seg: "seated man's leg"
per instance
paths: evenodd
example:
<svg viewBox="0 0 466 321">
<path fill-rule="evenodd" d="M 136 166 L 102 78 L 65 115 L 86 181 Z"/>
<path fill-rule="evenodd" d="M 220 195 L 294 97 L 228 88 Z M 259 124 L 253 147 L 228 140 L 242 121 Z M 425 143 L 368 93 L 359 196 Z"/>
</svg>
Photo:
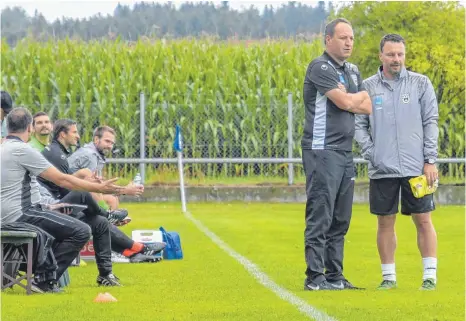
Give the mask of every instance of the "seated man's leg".
<svg viewBox="0 0 466 321">
<path fill-rule="evenodd" d="M 94 216 L 99 215 L 108 218 L 111 223 L 115 223 L 124 219 L 128 215 L 127 211 L 123 209 L 114 211 L 108 211 L 99 206 L 92 196 L 91 193 L 87 192 L 71 191 L 65 196 L 60 200 L 60 203 L 65 203 L 85 205 L 87 206 L 87 209 L 82 212 L 87 216 Z"/>
<path fill-rule="evenodd" d="M 118 209 L 119 205 L 119 198 L 116 196 L 108 194 L 103 194 L 102 199 L 107 203 L 111 210 L 115 210 Z"/>
<path fill-rule="evenodd" d="M 93 238 L 93 243 L 95 252 L 96 262 L 99 271 L 99 275 L 96 282 L 100 285 L 109 286 L 119 286 L 120 284 L 117 278 L 112 274 L 111 247 L 110 232 L 109 227 L 110 225 L 108 221 L 105 217 L 98 215 L 85 215 L 84 213 L 80 213 L 75 217 L 86 223 L 91 227 Z"/>
<path fill-rule="evenodd" d="M 38 205 L 27 210 L 18 220 L 18 222 L 25 222 L 40 227 L 55 238 L 55 242 L 53 251 L 58 267 L 56 273 L 56 282 L 61 277 L 64 272 L 72 263 L 91 236 L 91 230 L 88 225 L 74 218 L 55 212 L 42 210 Z"/>
<path fill-rule="evenodd" d="M 145 244 L 134 241 L 116 227 L 110 224 L 111 246 L 113 251 L 121 254 L 129 258 L 132 263 L 136 263 L 140 262 L 151 261 L 154 259 L 151 255 L 156 254 L 160 252 L 165 248 L 166 244 L 158 242 L 153 244 Z"/>
</svg>

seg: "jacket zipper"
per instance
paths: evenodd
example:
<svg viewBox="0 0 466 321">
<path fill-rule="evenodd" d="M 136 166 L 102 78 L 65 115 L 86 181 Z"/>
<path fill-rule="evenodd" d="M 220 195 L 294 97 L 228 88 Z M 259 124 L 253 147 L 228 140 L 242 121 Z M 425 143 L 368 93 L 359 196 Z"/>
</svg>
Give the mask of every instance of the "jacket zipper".
<svg viewBox="0 0 466 321">
<path fill-rule="evenodd" d="M 403 170 L 401 162 L 400 154 L 399 135 L 397 123 L 397 116 L 396 109 L 398 106 L 398 102 L 395 100 L 394 89 L 390 86 L 392 94 L 392 98 L 394 103 L 394 117 L 396 133 L 397 150 L 399 166 L 400 170 L 400 173 L 403 177 Z M 400 83 L 400 86 L 402 86 L 402 83 Z"/>
</svg>

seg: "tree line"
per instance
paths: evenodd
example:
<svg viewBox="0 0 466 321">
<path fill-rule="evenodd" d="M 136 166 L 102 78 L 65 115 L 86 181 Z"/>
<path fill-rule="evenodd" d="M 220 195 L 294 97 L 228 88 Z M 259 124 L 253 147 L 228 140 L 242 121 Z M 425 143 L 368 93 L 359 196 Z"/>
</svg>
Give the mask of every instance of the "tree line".
<svg viewBox="0 0 466 321">
<path fill-rule="evenodd" d="M 1 23 L 2 37 L 12 46 L 22 39 L 27 37 L 40 41 L 55 40 L 69 38 L 87 41 L 91 40 L 112 39 L 119 37 L 124 40 L 135 41 L 142 37 L 157 39 L 163 38 L 167 39 L 191 37 L 213 37 L 223 40 L 232 38 L 245 39 L 280 38 L 298 37 L 309 39 L 322 32 L 326 20 L 333 8 L 332 2 L 319 1 L 315 7 L 293 1 L 276 8 L 266 5 L 262 13 L 253 6 L 241 11 L 230 8 L 227 0 L 219 4 L 208 2 L 196 3 L 186 2 L 177 7 L 170 3 L 135 3 L 133 7 L 118 4 L 114 10 L 113 15 L 104 16 L 100 14 L 84 19 L 61 18 L 49 23 L 42 14 L 36 11 L 32 17 L 27 14 L 25 10 L 20 7 L 8 7 L 1 11 Z"/>
</svg>

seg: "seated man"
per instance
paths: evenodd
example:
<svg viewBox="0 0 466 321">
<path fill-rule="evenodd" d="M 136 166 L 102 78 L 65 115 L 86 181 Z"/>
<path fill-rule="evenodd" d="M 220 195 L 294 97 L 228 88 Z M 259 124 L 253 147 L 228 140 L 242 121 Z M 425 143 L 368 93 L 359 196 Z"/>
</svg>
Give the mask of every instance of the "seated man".
<svg viewBox="0 0 466 321">
<path fill-rule="evenodd" d="M 41 152 L 43 151 L 46 146 L 50 144 L 50 134 L 52 130 L 52 125 L 49 117 L 47 113 L 40 111 L 33 116 L 33 132 L 28 143 L 34 148 Z"/>
<path fill-rule="evenodd" d="M 52 141 L 42 152 L 45 158 L 59 170 L 66 174 L 72 174 L 69 169 L 67 158 L 71 153 L 70 148 L 75 145 L 79 139 L 79 135 L 77 129 L 76 122 L 68 119 L 63 119 L 55 122 Z M 79 202 L 84 202 L 88 209 L 93 211 L 98 214 L 108 217 L 110 222 L 117 224 L 126 218 L 127 214 L 127 210 L 122 210 L 108 211 L 101 208 L 99 209 L 94 207 L 95 202 L 91 202 L 92 198 L 87 194 L 76 193 L 60 187 L 52 182 L 43 179 L 39 177 L 39 183 L 47 188 L 54 198 L 59 199 L 66 197 L 66 202 L 71 203 L 82 204 Z M 74 173 L 73 175 L 83 179 L 91 178 L 91 171 L 84 169 Z M 131 191 L 139 194 L 141 189 L 139 188 Z"/>
<path fill-rule="evenodd" d="M 111 152 L 115 143 L 116 135 L 115 130 L 108 126 L 102 126 L 95 129 L 93 135 L 93 141 L 80 148 L 68 157 L 70 172 L 73 173 L 86 168 L 101 177 L 103 168 L 106 163 L 106 159 L 105 155 Z M 119 200 L 118 195 L 113 195 L 105 194 L 100 197 L 109 205 L 111 209 L 117 209 L 119 206 Z M 132 183 L 131 183 L 124 187 L 126 188 L 122 192 L 122 194 L 129 195 L 136 195 L 133 191 L 139 187 Z"/>
<path fill-rule="evenodd" d="M 32 116 L 26 108 L 20 107 L 12 110 L 6 118 L 8 134 L 5 141 L 0 147 L 1 175 L 1 223 L 25 222 L 39 227 L 54 237 L 55 241 L 53 251 L 57 264 L 56 279 L 51 282 L 43 282 L 35 285 L 45 292 L 61 292 L 57 285 L 58 280 L 76 257 L 91 236 L 91 230 L 88 225 L 74 218 L 44 209 L 39 203 L 40 195 L 38 185 L 34 183 L 34 179 L 38 176 L 55 183 L 64 188 L 75 190 L 83 190 L 92 192 L 113 193 L 118 192 L 122 188 L 113 184 L 114 179 L 99 183 L 89 182 L 70 175 L 64 174 L 59 171 L 46 160 L 43 155 L 26 143 L 32 131 Z"/>
<path fill-rule="evenodd" d="M 152 262 L 156 261 L 153 255 L 160 252 L 165 248 L 166 244 L 157 242 L 152 244 L 146 244 L 135 242 L 115 226 L 110 224 L 109 228 L 110 232 L 111 250 L 128 258 L 131 263 Z M 63 203 L 80 204 L 82 205 L 91 204 L 90 208 L 86 209 L 83 213 L 94 213 L 97 211 L 98 205 L 88 192 L 82 192 L 83 197 L 88 198 L 90 202 L 85 202 L 76 198 L 70 199 L 68 197 L 72 192 L 68 193 L 63 199 L 59 200 L 54 198 L 50 193 L 43 185 L 39 184 L 39 188 L 41 196 L 41 204 L 46 205 L 50 205 Z M 86 222 L 84 215 L 78 215 L 77 218 L 85 222 Z M 94 248 L 97 256 L 98 249 Z M 95 244 L 95 238 L 94 240 L 94 246 Z"/>
<path fill-rule="evenodd" d="M 40 184 L 47 190 L 41 189 L 41 194 L 45 200 L 50 203 L 55 203 L 60 202 L 65 203 L 86 205 L 87 209 L 83 211 L 83 215 L 76 216 L 77 218 L 89 224 L 93 230 L 96 228 L 100 231 L 100 225 L 101 217 L 111 216 L 118 212 L 123 212 L 117 210 L 108 212 L 100 207 L 88 192 L 79 192 L 71 191 L 39 178 Z M 64 119 L 55 121 L 52 142 L 46 147 L 42 153 L 46 159 L 58 169 L 64 173 L 69 173 L 67 158 L 70 148 L 79 138 L 77 131 L 76 122 L 68 119 Z M 141 243 L 137 243 L 132 240 L 117 228 L 113 225 L 109 227 L 111 239 L 111 247 L 113 251 L 124 255 L 130 259 L 130 262 L 136 263 L 154 261 L 154 257 L 145 254 L 155 254 L 161 251 L 165 248 L 165 243 L 159 243 L 151 244 L 146 246 Z M 139 194 L 144 190 L 143 186 L 133 186 L 133 192 Z M 98 252 L 102 251 L 100 247 L 96 247 L 96 260 L 98 264 Z M 75 175 L 79 175 L 79 172 L 90 172 L 86 168 L 75 173 Z M 96 238 L 93 243 L 96 245 Z M 111 249 L 108 245 L 106 248 Z M 50 197 L 46 194 L 51 194 Z"/>
</svg>

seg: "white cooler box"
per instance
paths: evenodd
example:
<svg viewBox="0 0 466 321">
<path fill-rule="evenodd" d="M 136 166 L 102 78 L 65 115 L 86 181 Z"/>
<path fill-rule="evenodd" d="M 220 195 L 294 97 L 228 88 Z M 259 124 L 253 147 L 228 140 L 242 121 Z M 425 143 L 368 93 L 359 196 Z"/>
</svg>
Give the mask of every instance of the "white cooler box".
<svg viewBox="0 0 466 321">
<path fill-rule="evenodd" d="M 158 242 L 163 242 L 163 236 L 161 231 L 159 230 L 133 230 L 132 233 L 132 239 L 136 242 L 147 244 Z M 163 258 L 163 251 L 159 252 L 153 256 L 157 257 Z"/>
</svg>

